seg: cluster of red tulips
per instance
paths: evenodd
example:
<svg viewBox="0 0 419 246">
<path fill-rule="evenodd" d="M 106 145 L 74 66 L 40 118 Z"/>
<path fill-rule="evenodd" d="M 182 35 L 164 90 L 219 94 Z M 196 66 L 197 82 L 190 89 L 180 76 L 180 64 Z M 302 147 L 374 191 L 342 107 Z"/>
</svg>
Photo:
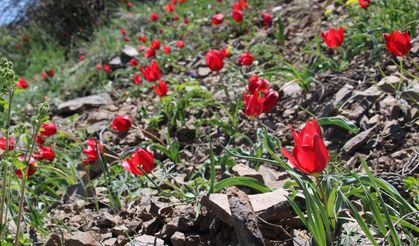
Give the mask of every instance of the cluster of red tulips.
<svg viewBox="0 0 419 246">
<path fill-rule="evenodd" d="M 37 148 L 31 157 L 29 161 L 29 167 L 28 171 L 27 176 L 28 177 L 32 176 L 36 171 L 37 164 L 36 161 L 48 161 L 50 162 L 54 160 L 56 156 L 52 146 L 44 146 L 46 139 L 56 134 L 57 130 L 55 124 L 51 123 L 45 123 L 41 125 L 41 129 L 35 140 L 38 145 Z M 6 148 L 10 151 L 15 149 L 15 141 L 13 137 L 9 137 L 8 147 L 6 147 L 6 138 L 1 136 L 0 141 L 0 150 L 6 150 Z M 23 170 L 18 169 L 14 171 L 18 177 L 21 178 L 23 173 Z M 25 161 L 26 159 L 25 155 L 20 155 L 19 158 L 20 161 Z"/>
<path fill-rule="evenodd" d="M 49 69 L 41 73 L 40 76 L 43 80 L 48 80 L 46 79 L 53 78 L 55 75 L 55 70 L 52 68 Z M 24 78 L 20 78 L 16 83 L 16 88 L 22 89 L 26 89 L 30 86 L 29 85 L 28 81 Z M 33 80 L 33 81 L 37 81 L 39 80 L 38 77 L 34 77 Z"/>
</svg>

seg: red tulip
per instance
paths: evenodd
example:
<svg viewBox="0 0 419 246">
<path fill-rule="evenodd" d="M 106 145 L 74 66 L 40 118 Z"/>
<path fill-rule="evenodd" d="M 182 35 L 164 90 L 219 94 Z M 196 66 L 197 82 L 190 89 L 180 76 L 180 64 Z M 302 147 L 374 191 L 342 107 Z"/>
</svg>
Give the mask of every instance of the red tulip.
<svg viewBox="0 0 419 246">
<path fill-rule="evenodd" d="M 189 24 L 190 22 L 189 18 L 185 17 L 183 21 L 185 25 L 186 24 Z"/>
<path fill-rule="evenodd" d="M 371 0 L 359 0 L 359 4 L 361 8 L 366 8 L 371 4 Z"/>
<path fill-rule="evenodd" d="M 129 62 L 129 64 L 133 67 L 135 67 L 139 65 L 139 63 L 138 59 L 134 58 L 132 58 Z"/>
<path fill-rule="evenodd" d="M 338 29 L 329 29 L 328 31 L 321 33 L 321 35 L 324 41 L 329 48 L 337 48 L 341 46 L 344 40 L 344 31 L 343 27 L 339 27 Z"/>
<path fill-rule="evenodd" d="M 154 22 L 155 22 L 159 19 L 159 15 L 156 13 L 154 12 L 150 14 L 150 20 Z"/>
<path fill-rule="evenodd" d="M 279 99 L 279 95 L 277 91 L 271 90 L 270 90 L 264 95 L 263 108 L 263 112 L 266 112 L 273 108 L 277 103 Z"/>
<path fill-rule="evenodd" d="M 96 64 L 95 69 L 96 67 L 96 70 L 100 71 L 102 69 L 102 65 L 100 64 Z"/>
<path fill-rule="evenodd" d="M 98 161 L 98 153 L 103 153 L 104 151 L 104 149 L 102 143 L 95 139 L 87 139 L 85 143 L 89 146 L 83 150 L 83 153 L 86 157 L 87 158 L 82 161 L 83 164 L 95 162 L 97 159 Z"/>
<path fill-rule="evenodd" d="M 231 56 L 231 53 L 228 48 L 222 48 L 220 51 L 221 54 L 223 58 L 227 58 Z"/>
<path fill-rule="evenodd" d="M 136 5 L 132 2 L 128 2 L 127 5 L 128 8 L 131 8 L 135 6 Z"/>
<path fill-rule="evenodd" d="M 171 47 L 170 46 L 167 46 L 163 47 L 163 52 L 166 54 L 170 54 L 171 52 Z"/>
<path fill-rule="evenodd" d="M 56 134 L 57 132 L 57 128 L 55 124 L 53 123 L 43 123 L 41 126 L 40 134 L 45 137 L 48 137 Z"/>
<path fill-rule="evenodd" d="M 248 118 L 253 119 L 257 118 L 259 115 L 263 113 L 263 98 L 260 97 L 260 93 L 257 91 L 250 95 L 244 95 L 245 109 L 245 113 Z"/>
<path fill-rule="evenodd" d="M 38 145 L 43 145 L 45 142 L 46 141 L 45 137 L 41 136 L 43 135 L 38 134 L 36 137 L 35 142 L 36 140 L 36 143 L 40 144 Z"/>
<path fill-rule="evenodd" d="M 29 87 L 29 86 L 28 82 L 24 79 L 23 78 L 21 79 L 17 82 L 16 83 L 16 87 L 20 89 L 25 89 Z"/>
<path fill-rule="evenodd" d="M 249 94 L 253 94 L 255 91 L 259 91 L 266 92 L 268 89 L 269 91 L 270 86 L 269 82 L 267 80 L 261 79 L 256 75 L 251 75 L 248 81 L 248 84 L 246 88 Z"/>
<path fill-rule="evenodd" d="M 132 79 L 131 79 L 134 84 L 139 85 L 142 83 L 142 80 L 139 73 L 135 73 Z"/>
<path fill-rule="evenodd" d="M 167 92 L 168 90 L 166 82 L 164 80 L 160 80 L 159 84 L 153 87 L 154 92 L 160 97 L 163 97 L 167 95 Z"/>
<path fill-rule="evenodd" d="M 232 14 L 232 18 L 235 19 L 233 20 L 239 23 L 243 22 L 244 18 L 244 13 L 240 10 L 233 10 Z"/>
<path fill-rule="evenodd" d="M 112 69 L 110 65 L 106 64 L 105 64 L 102 66 L 104 71 L 107 73 L 111 73 L 112 71 Z"/>
<path fill-rule="evenodd" d="M 44 79 L 46 79 L 48 77 L 46 73 L 47 72 L 42 72 L 41 74 L 41 78 Z"/>
<path fill-rule="evenodd" d="M 39 146 L 38 149 L 40 150 L 34 153 L 34 158 L 37 160 L 42 160 L 53 161 L 55 158 L 55 153 L 52 148 L 53 147 L 47 147 Z"/>
<path fill-rule="evenodd" d="M 160 49 L 160 41 L 156 39 L 154 40 L 152 40 L 151 44 L 151 48 L 155 49 L 156 50 Z"/>
<path fill-rule="evenodd" d="M 209 50 L 206 54 L 206 63 L 211 70 L 214 71 L 220 71 L 223 67 L 223 56 L 219 51 L 215 50 Z"/>
<path fill-rule="evenodd" d="M 129 42 L 130 39 L 128 37 L 124 37 L 123 39 L 125 42 Z"/>
<path fill-rule="evenodd" d="M 132 118 L 129 116 L 123 116 L 117 115 L 113 120 L 111 123 L 111 128 L 116 131 L 119 132 L 127 132 L 131 128 L 132 122 Z"/>
<path fill-rule="evenodd" d="M 164 6 L 164 10 L 168 13 L 174 12 L 175 10 L 175 5 L 173 4 L 168 4 Z"/>
<path fill-rule="evenodd" d="M 151 63 L 151 65 L 148 65 L 144 68 L 140 67 L 140 70 L 143 75 L 144 79 L 150 82 L 154 82 L 160 79 L 161 75 L 160 73 L 160 69 L 158 65 L 154 59 Z"/>
<path fill-rule="evenodd" d="M 52 69 L 47 70 L 46 72 L 47 76 L 52 78 L 53 76 L 54 78 L 55 73 L 54 69 L 50 68 Z"/>
<path fill-rule="evenodd" d="M 249 66 L 253 63 L 254 59 L 254 58 L 247 50 L 246 52 L 242 54 L 239 58 L 239 63 L 243 66 Z"/>
<path fill-rule="evenodd" d="M 151 172 L 154 167 L 154 157 L 153 153 L 149 150 L 146 150 L 139 148 L 128 158 L 120 165 L 124 166 L 122 167 L 131 173 L 139 176 L 143 176 L 143 175 L 142 171 L 137 167 L 140 166 L 143 171 L 147 173 L 151 173 Z"/>
<path fill-rule="evenodd" d="M 249 6 L 247 2 L 247 0 L 239 0 L 239 2 L 235 2 L 233 5 L 233 10 L 247 10 L 245 9 L 249 8 Z"/>
<path fill-rule="evenodd" d="M 222 24 L 224 19 L 224 15 L 220 13 L 216 14 L 212 17 L 212 25 L 218 25 Z"/>
<path fill-rule="evenodd" d="M 0 149 L 2 150 L 6 150 L 6 138 L 4 137 L 0 137 Z M 8 150 L 13 150 L 14 148 L 15 143 L 13 138 L 11 137 L 9 137 L 9 141 Z"/>
<path fill-rule="evenodd" d="M 154 48 L 151 47 L 147 49 L 144 54 L 145 58 L 152 58 L 156 56 L 156 53 Z"/>
<path fill-rule="evenodd" d="M 119 31 L 122 36 L 126 36 L 127 34 L 127 30 L 124 28 L 120 28 Z"/>
<path fill-rule="evenodd" d="M 311 121 L 309 120 L 301 131 L 298 133 L 291 127 L 292 134 L 295 144 L 294 148 L 291 155 L 285 148 L 282 148 L 282 152 L 285 157 L 290 161 L 293 166 L 302 172 L 308 174 L 317 174 L 324 170 L 328 162 L 329 157 L 327 149 L 325 145 L 322 137 L 320 128 L 316 120 L 314 117 Z"/>
<path fill-rule="evenodd" d="M 177 16 L 173 16 L 173 21 L 178 21 L 180 18 L 180 16 L 176 15 Z"/>
<path fill-rule="evenodd" d="M 264 24 L 264 26 L 266 29 L 271 27 L 272 25 L 273 20 L 273 16 L 270 14 L 266 12 L 264 12 L 262 13 L 262 17 Z"/>
<path fill-rule="evenodd" d="M 143 42 L 143 43 L 147 42 L 147 37 L 145 36 L 140 36 L 137 38 L 139 42 Z"/>
<path fill-rule="evenodd" d="M 84 55 L 80 55 L 79 57 L 79 61 L 84 61 L 86 58 L 86 56 Z"/>
<path fill-rule="evenodd" d="M 176 46 L 179 48 L 183 48 L 185 46 L 184 41 L 180 40 L 179 39 L 176 43 Z"/>
<path fill-rule="evenodd" d="M 408 54 L 411 48 L 411 41 L 408 32 L 404 32 L 404 33 L 396 31 L 394 31 L 389 34 L 384 34 L 384 36 L 386 43 L 386 47 L 389 52 L 396 56 L 404 56 Z"/>
<path fill-rule="evenodd" d="M 36 171 L 37 164 L 33 158 L 30 158 L 29 164 L 29 168 L 27 174 L 27 178 L 28 178 L 33 175 Z M 26 169 L 26 167 L 25 166 L 24 170 L 15 170 L 15 173 L 17 177 L 21 179 L 23 175 L 23 173 Z M 23 162 L 25 161 L 25 158 L 22 154 L 18 159 Z"/>
</svg>

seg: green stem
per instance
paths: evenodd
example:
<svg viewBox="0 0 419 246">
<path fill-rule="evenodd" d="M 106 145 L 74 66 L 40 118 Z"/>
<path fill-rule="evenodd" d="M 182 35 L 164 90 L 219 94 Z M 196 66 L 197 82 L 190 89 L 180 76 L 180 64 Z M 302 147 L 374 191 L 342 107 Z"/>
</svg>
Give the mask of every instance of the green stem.
<svg viewBox="0 0 419 246">
<path fill-rule="evenodd" d="M 213 193 L 214 189 L 215 181 L 215 176 L 216 172 L 215 167 L 215 163 L 213 149 L 212 140 L 210 140 L 210 162 L 211 166 L 210 173 L 210 189 L 209 193 Z"/>
<path fill-rule="evenodd" d="M 162 192 L 162 190 L 159 185 L 156 184 L 154 180 L 150 178 L 150 177 L 139 164 L 138 167 L 144 176 L 160 191 L 158 192 Z"/>
<path fill-rule="evenodd" d="M 220 80 L 219 80 L 222 85 L 223 88 L 228 101 L 229 106 L 231 109 L 232 101 L 232 100 L 229 94 L 228 89 L 223 80 L 222 74 L 220 72 L 219 74 Z"/>
<path fill-rule="evenodd" d="M 3 225 L 3 218 L 5 207 L 6 197 L 6 193 L 8 193 L 7 187 L 7 183 L 6 181 L 8 176 L 9 168 L 7 161 L 4 162 L 3 170 L 3 174 L 2 193 L 0 209 L 0 225 Z M 6 142 L 5 150 L 3 154 L 4 159 L 7 155 L 9 151 L 9 133 L 11 117 L 12 100 L 14 95 L 14 90 L 11 90 L 9 98 L 8 112 L 7 117 L 5 138 Z M 0 241 L 2 241 L 3 235 L 3 230 L 1 230 L 0 233 Z M 5 225 L 6 224 L 6 220 L 5 219 L 4 224 Z"/>
<path fill-rule="evenodd" d="M 326 194 L 320 180 L 320 174 L 316 173 L 318 174 L 313 174 L 314 178 L 315 177 L 317 185 L 319 188 L 321 195 L 323 203 L 324 204 L 326 213 L 328 213 L 328 204 Z M 328 245 L 332 245 L 332 237 L 329 229 L 326 229 L 326 230 L 328 237 L 327 239 Z M 326 222 L 324 223 L 330 223 L 328 222 L 324 221 Z M 328 218 L 328 215 L 327 216 Z"/>
<path fill-rule="evenodd" d="M 400 83 L 398 83 L 396 90 L 398 92 L 402 89 L 403 81 L 403 61 L 402 57 L 399 58 L 400 66 Z"/>
<path fill-rule="evenodd" d="M 36 137 L 41 127 L 41 120 L 38 120 L 38 122 L 32 137 L 31 142 L 31 146 L 30 151 L 26 153 L 26 158 L 25 163 L 27 163 L 27 166 L 24 173 L 22 175 L 22 179 L 20 191 L 19 211 L 16 225 L 17 227 L 15 241 L 14 246 L 19 246 L 19 240 L 20 226 L 21 228 L 20 223 L 22 219 L 23 211 L 24 195 L 26 186 L 27 176 L 30 166 L 30 161 L 34 150 L 36 139 Z"/>
</svg>

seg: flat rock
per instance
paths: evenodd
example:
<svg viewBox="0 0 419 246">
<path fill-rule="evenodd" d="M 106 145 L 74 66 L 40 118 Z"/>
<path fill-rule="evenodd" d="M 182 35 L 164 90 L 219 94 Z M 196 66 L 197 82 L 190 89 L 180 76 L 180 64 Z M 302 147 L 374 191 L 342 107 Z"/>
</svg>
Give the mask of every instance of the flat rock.
<svg viewBox="0 0 419 246">
<path fill-rule="evenodd" d="M 352 94 L 353 90 L 354 89 L 352 85 L 346 84 L 336 93 L 335 98 L 333 103 L 336 107 L 336 105 L 344 103 L 345 101 L 349 99 Z"/>
<path fill-rule="evenodd" d="M 142 235 L 136 237 L 130 242 L 125 245 L 130 246 L 162 246 L 166 245 L 163 240 L 153 236 L 149 235 Z"/>
<path fill-rule="evenodd" d="M 352 153 L 356 151 L 358 149 L 365 143 L 368 142 L 366 141 L 370 138 L 371 132 L 376 128 L 374 127 L 371 128 L 366 130 L 358 134 L 345 143 L 345 144 L 342 148 L 342 153 L 347 155 Z"/>
<path fill-rule="evenodd" d="M 60 104 L 59 104 L 55 110 L 55 113 L 63 115 L 68 114 L 72 114 L 90 108 L 95 108 L 104 105 L 112 104 L 113 102 L 109 94 L 105 93 L 101 94 L 84 97 L 82 97 L 67 101 Z"/>
<path fill-rule="evenodd" d="M 261 174 L 263 178 L 264 184 L 270 188 L 275 189 L 282 188 L 284 183 L 288 178 L 287 173 L 285 172 L 278 171 L 264 165 L 261 165 L 258 170 Z"/>
<path fill-rule="evenodd" d="M 376 98 L 380 96 L 383 92 L 375 85 L 372 85 L 367 89 L 363 91 L 357 91 L 353 99 L 356 101 L 359 99 L 361 99 L 364 97 Z"/>
<path fill-rule="evenodd" d="M 251 168 L 244 164 L 237 164 L 233 166 L 232 171 L 236 176 L 254 178 L 262 182 L 263 182 L 263 178 L 261 173 Z"/>
<path fill-rule="evenodd" d="M 400 83 L 400 77 L 394 76 L 387 76 L 389 77 L 385 77 L 378 82 L 377 85 L 382 91 L 389 93 L 395 93 L 395 88 L 396 88 L 398 83 Z"/>
<path fill-rule="evenodd" d="M 181 232 L 177 232 L 173 234 L 171 238 L 171 242 L 173 245 L 174 246 L 184 246 L 185 244 L 186 239 L 185 235 Z"/>
<path fill-rule="evenodd" d="M 68 246 L 95 246 L 99 244 L 94 235 L 97 235 L 93 232 L 86 232 L 76 231 L 78 232 L 74 232 L 68 233 L 64 235 L 65 241 L 65 245 Z"/>
<path fill-rule="evenodd" d="M 208 196 L 203 197 L 202 202 L 203 205 L 207 207 L 210 211 L 214 212 L 217 217 L 222 221 L 227 224 L 231 226 L 233 225 L 233 219 L 231 216 L 231 210 L 230 210 L 228 198 L 226 194 L 214 193 L 216 194 L 211 194 Z"/>
<path fill-rule="evenodd" d="M 100 217 L 97 223 L 97 225 L 101 228 L 112 228 L 116 226 L 119 222 L 119 218 L 112 215 L 106 212 L 100 216 Z"/>
<path fill-rule="evenodd" d="M 200 77 L 207 77 L 211 72 L 211 70 L 207 67 L 199 67 L 198 70 L 198 74 L 196 74 Z"/>
<path fill-rule="evenodd" d="M 61 238 L 59 235 L 55 234 L 51 234 L 45 243 L 44 246 L 60 246 L 62 245 Z"/>
<path fill-rule="evenodd" d="M 139 55 L 139 53 L 136 48 L 128 45 L 126 45 L 123 47 L 122 54 L 127 56 L 131 58 L 135 57 Z"/>
<path fill-rule="evenodd" d="M 302 94 L 302 90 L 300 86 L 297 83 L 293 82 L 287 82 L 280 90 L 282 91 L 285 98 L 297 98 L 301 96 Z"/>
<path fill-rule="evenodd" d="M 122 61 L 120 57 L 118 56 L 113 58 L 109 61 L 109 65 L 111 65 L 113 67 L 118 67 L 122 66 Z"/>
</svg>

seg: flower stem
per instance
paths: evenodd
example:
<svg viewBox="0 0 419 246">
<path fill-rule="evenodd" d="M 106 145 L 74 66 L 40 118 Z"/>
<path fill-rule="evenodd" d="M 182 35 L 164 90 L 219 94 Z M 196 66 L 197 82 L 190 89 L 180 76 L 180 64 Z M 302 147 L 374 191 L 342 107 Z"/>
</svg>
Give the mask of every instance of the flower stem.
<svg viewBox="0 0 419 246">
<path fill-rule="evenodd" d="M 400 81 L 397 86 L 396 91 L 399 92 L 401 90 L 403 82 L 403 58 L 401 57 L 399 58 L 400 66 Z"/>
<path fill-rule="evenodd" d="M 2 194 L 1 200 L 0 211 L 0 226 L 3 225 L 3 216 L 6 208 L 7 211 L 7 207 L 5 208 L 6 197 L 6 193 L 8 193 L 7 186 L 7 181 L 9 169 L 8 161 L 4 161 L 3 172 Z M 4 158 L 6 157 L 9 150 L 9 133 L 11 117 L 12 100 L 14 95 L 14 90 L 11 90 L 11 92 L 9 96 L 9 101 L 7 119 L 6 126 L 5 139 L 6 143 L 5 150 L 3 154 Z M 2 241 L 3 235 L 3 230 L 1 230 L 0 233 L 0 241 Z M 5 225 L 7 221 L 5 219 L 4 224 Z"/>
<path fill-rule="evenodd" d="M 23 211 L 24 195 L 26 186 L 27 176 L 30 166 L 30 162 L 34 149 L 35 145 L 36 137 L 41 127 L 42 120 L 38 120 L 38 122 L 32 137 L 31 142 L 31 147 L 29 153 L 26 153 L 26 158 L 27 158 L 25 162 L 27 164 L 26 169 L 22 176 L 22 179 L 20 191 L 20 195 L 19 210 L 18 217 L 16 225 L 17 227 L 15 241 L 14 246 L 19 246 L 20 223 L 22 219 Z"/>
<path fill-rule="evenodd" d="M 162 192 L 162 190 L 159 185 L 158 186 L 156 182 L 155 184 L 155 182 L 144 170 L 141 166 L 142 165 L 138 165 L 138 167 L 144 176 L 160 191 L 158 192 Z"/>
<path fill-rule="evenodd" d="M 321 196 L 324 204 L 326 208 L 327 211 L 327 204 L 328 206 L 327 199 L 327 198 L 324 190 L 319 177 L 320 175 L 318 174 L 316 175 L 314 175 L 314 176 L 316 180 L 316 182 L 320 190 Z"/>
<path fill-rule="evenodd" d="M 231 97 L 230 97 L 227 86 L 225 84 L 221 73 L 219 73 L 220 80 L 219 78 L 219 80 L 222 85 L 223 88 L 228 101 L 229 106 L 231 107 L 232 103 Z"/>
</svg>

